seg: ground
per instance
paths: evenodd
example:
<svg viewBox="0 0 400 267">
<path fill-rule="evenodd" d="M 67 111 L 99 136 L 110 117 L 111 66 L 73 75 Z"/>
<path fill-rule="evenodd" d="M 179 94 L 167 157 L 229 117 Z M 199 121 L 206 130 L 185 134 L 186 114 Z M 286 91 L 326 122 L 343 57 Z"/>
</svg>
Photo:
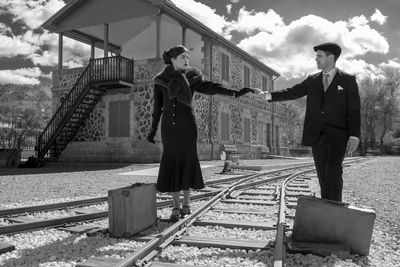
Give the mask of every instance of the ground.
<svg viewBox="0 0 400 267">
<path fill-rule="evenodd" d="M 119 175 L 130 171 L 157 167 L 157 164 L 147 165 L 125 165 L 117 164 L 77 165 L 52 164 L 43 168 L 33 169 L 0 168 L 0 208 L 4 209 L 13 206 L 38 204 L 42 201 L 52 199 L 57 202 L 61 199 L 85 198 L 106 195 L 108 190 L 125 186 L 138 182 L 156 182 L 156 176 L 145 176 Z M 361 163 L 345 168 L 343 176 L 344 182 L 343 201 L 359 206 L 371 207 L 376 213 L 376 218 L 369 257 L 364 257 L 357 262 L 356 266 L 400 266 L 400 193 L 400 157 L 370 157 L 364 158 Z M 205 180 L 221 171 L 223 166 L 223 161 L 201 162 L 205 165 L 214 165 L 214 167 L 203 169 Z M 263 169 L 268 169 L 267 165 L 278 164 L 292 161 L 275 160 L 261 160 L 241 161 L 241 165 L 263 165 Z"/>
</svg>

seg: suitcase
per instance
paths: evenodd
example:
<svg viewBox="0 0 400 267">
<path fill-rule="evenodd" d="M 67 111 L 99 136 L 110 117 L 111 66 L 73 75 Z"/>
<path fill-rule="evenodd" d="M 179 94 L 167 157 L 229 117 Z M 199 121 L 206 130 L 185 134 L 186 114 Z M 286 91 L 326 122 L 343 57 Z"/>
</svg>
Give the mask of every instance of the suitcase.
<svg viewBox="0 0 400 267">
<path fill-rule="evenodd" d="M 369 251 L 376 214 L 372 209 L 362 208 L 358 208 L 345 203 L 333 201 L 306 196 L 299 196 L 296 211 L 294 222 L 292 238 L 294 242 L 334 244 L 342 244 L 349 248 L 350 252 L 362 255 L 368 255 Z"/>
<path fill-rule="evenodd" d="M 156 205 L 156 199 L 155 184 L 146 184 L 138 183 L 131 186 L 108 191 L 109 221 L 109 230 L 112 237 L 127 237 L 131 236 L 156 223 L 157 210 Z"/>
</svg>

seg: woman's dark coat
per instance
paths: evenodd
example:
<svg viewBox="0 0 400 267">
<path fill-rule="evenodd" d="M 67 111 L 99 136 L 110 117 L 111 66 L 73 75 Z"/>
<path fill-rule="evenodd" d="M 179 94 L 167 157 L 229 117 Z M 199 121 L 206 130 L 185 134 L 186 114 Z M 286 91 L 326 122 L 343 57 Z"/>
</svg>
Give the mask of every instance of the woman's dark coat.
<svg viewBox="0 0 400 267">
<path fill-rule="evenodd" d="M 176 71 L 171 65 L 167 65 L 154 79 L 155 83 L 154 88 L 154 104 L 152 117 L 153 119 L 149 139 L 153 140 L 162 113 L 163 114 L 161 124 L 161 137 L 163 146 L 163 150 L 157 183 L 157 190 L 161 192 L 174 192 L 182 190 L 196 189 L 200 189 L 204 187 L 203 179 L 197 154 L 197 129 L 194 109 L 192 106 L 192 100 L 194 92 L 198 92 L 210 95 L 219 94 L 233 96 L 238 96 L 249 91 L 244 89 L 237 91 L 227 89 L 216 83 L 204 81 L 201 73 L 198 69 L 190 68 L 184 73 Z"/>
</svg>

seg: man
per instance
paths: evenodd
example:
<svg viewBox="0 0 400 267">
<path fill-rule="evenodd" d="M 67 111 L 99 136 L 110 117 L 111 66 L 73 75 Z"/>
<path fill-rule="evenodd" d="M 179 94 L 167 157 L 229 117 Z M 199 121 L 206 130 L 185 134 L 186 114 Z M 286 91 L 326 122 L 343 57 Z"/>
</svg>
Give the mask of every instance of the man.
<svg viewBox="0 0 400 267">
<path fill-rule="evenodd" d="M 338 201 L 342 201 L 342 190 L 343 186 L 342 173 L 342 165 L 346 151 L 350 154 L 355 151 L 358 145 L 360 132 L 360 99 L 355 76 L 350 75 L 336 68 L 336 61 L 341 53 L 341 49 L 339 45 L 335 43 L 325 43 L 312 47 L 316 53 L 316 58 L 317 68 L 323 71 L 308 76 L 304 81 L 290 88 L 285 89 L 281 91 L 266 93 L 266 100 L 273 101 L 283 101 L 296 99 L 307 95 L 306 111 L 303 132 L 302 144 L 306 146 L 311 146 L 320 186 L 322 198 Z"/>
</svg>

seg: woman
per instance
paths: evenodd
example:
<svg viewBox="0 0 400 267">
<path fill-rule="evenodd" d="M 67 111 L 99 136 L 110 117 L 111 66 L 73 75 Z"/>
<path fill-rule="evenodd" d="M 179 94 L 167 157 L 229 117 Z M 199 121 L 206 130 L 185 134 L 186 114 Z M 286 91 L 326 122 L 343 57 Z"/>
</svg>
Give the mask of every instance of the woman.
<svg viewBox="0 0 400 267">
<path fill-rule="evenodd" d="M 256 89 L 243 88 L 239 91 L 230 90 L 223 87 L 217 83 L 203 81 L 201 72 L 197 69 L 189 67 L 189 54 L 187 49 L 183 46 L 179 45 L 168 50 L 163 53 L 163 59 L 166 66 L 160 73 L 155 76 L 154 95 L 153 119 L 151 129 L 147 139 L 150 143 L 155 143 L 154 139 L 157 129 L 161 114 L 163 113 L 161 125 L 161 136 L 163 147 L 163 152 L 160 165 L 157 183 L 157 190 L 160 192 L 171 192 L 173 200 L 173 209 L 170 217 L 171 221 L 177 221 L 180 217 L 190 214 L 190 188 L 195 189 L 205 188 L 197 154 L 197 130 L 194 111 L 192 105 L 192 98 L 195 91 L 209 95 L 220 94 L 238 97 Z M 183 191 L 184 198 L 182 208 L 180 208 L 180 191 Z"/>
</svg>

